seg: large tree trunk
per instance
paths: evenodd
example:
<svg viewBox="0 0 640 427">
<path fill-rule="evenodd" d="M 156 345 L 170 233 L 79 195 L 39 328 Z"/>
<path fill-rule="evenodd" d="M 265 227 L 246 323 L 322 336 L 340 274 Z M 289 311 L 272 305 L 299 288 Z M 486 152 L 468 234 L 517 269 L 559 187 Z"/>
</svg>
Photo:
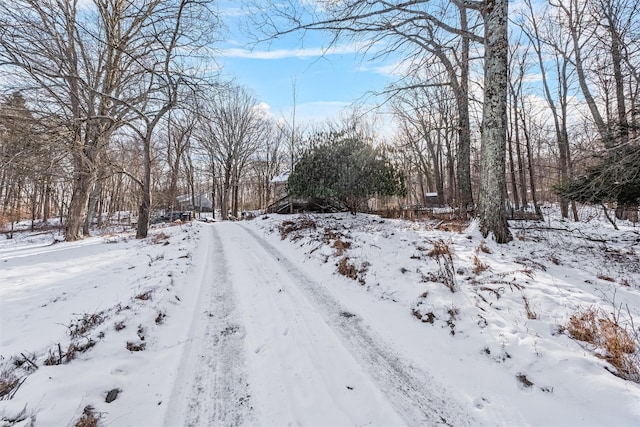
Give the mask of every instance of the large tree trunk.
<svg viewBox="0 0 640 427">
<path fill-rule="evenodd" d="M 221 216 L 222 220 L 229 220 L 229 195 L 231 188 L 231 172 L 230 167 L 225 169 L 223 185 L 221 197 L 221 204 L 220 202 L 221 210 Z"/>
<path fill-rule="evenodd" d="M 136 235 L 136 239 L 146 238 L 148 234 L 151 200 L 151 132 L 148 131 L 143 145 L 143 159 L 144 173 L 141 191 L 141 202 L 139 208 Z"/>
<path fill-rule="evenodd" d="M 484 99 L 481 144 L 481 176 L 478 209 L 481 233 L 485 237 L 492 233 L 497 243 L 506 243 L 513 239 L 508 227 L 504 203 L 505 179 L 505 160 L 507 117 L 508 65 L 508 28 L 507 24 L 508 0 L 485 1 L 484 19 L 485 23 Z"/>
<path fill-rule="evenodd" d="M 97 178 L 90 195 L 88 203 L 87 214 L 84 221 L 83 228 L 83 236 L 90 236 L 90 228 L 92 219 L 96 212 L 96 206 L 97 208 L 99 198 L 102 191 L 102 183 L 101 179 Z M 100 214 L 102 213 L 98 212 Z"/>
<path fill-rule="evenodd" d="M 89 146 L 82 147 L 82 153 L 78 153 L 74 156 L 75 170 L 75 178 L 73 186 L 72 195 L 67 216 L 67 223 L 65 233 L 65 241 L 76 241 L 82 238 L 81 230 L 87 213 L 89 198 L 96 180 L 97 172 L 94 163 L 96 148 Z"/>
<path fill-rule="evenodd" d="M 608 28 L 611 38 L 611 56 L 614 74 L 617 107 L 618 133 L 616 136 L 620 139 L 620 143 L 627 143 L 629 136 L 629 127 L 627 117 L 625 101 L 624 80 L 622 68 L 622 63 L 624 55 L 622 51 L 619 28 L 618 28 L 614 14 L 615 13 L 612 6 L 612 1 L 605 6 L 603 11 L 606 17 L 607 23 L 606 27 Z"/>
<path fill-rule="evenodd" d="M 471 179 L 471 168 L 470 164 L 471 152 L 471 138 L 469 104 L 469 54 L 470 40 L 466 37 L 462 37 L 462 43 L 460 67 L 461 71 L 459 88 L 456 92 L 456 97 L 458 112 L 458 142 L 457 165 L 457 180 L 459 192 L 459 199 L 458 204 L 460 208 L 460 213 L 463 218 L 467 216 L 467 211 L 473 208 L 473 201 Z M 466 31 L 468 28 L 466 11 L 463 7 L 459 7 L 461 22 L 461 29 Z"/>
</svg>

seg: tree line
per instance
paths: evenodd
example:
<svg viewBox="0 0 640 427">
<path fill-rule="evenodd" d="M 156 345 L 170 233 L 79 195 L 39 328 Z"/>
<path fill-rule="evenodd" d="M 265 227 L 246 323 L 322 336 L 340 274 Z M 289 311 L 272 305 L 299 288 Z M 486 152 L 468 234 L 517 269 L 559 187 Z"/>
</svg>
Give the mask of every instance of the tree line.
<svg viewBox="0 0 640 427">
<path fill-rule="evenodd" d="M 295 1 L 249 0 L 243 3 L 257 38 L 276 38 L 297 32 L 319 31 L 331 34 L 333 42 L 356 41 L 366 55 L 400 58 L 398 78 L 380 94 L 394 116 L 395 133 L 387 142 L 374 135 L 356 142 L 385 147 L 385 155 L 403 174 L 407 192 L 397 192 L 397 205 L 424 206 L 428 193 L 436 193 L 440 204 L 456 207 L 461 216 L 478 215 L 483 231 L 504 243 L 511 239 L 507 224 L 508 210 L 530 210 L 539 213 L 542 201 L 558 201 L 563 216 L 577 219 L 577 203 L 616 203 L 618 217 L 637 216 L 637 180 L 640 121 L 640 27 L 637 2 L 630 0 L 525 0 L 511 12 L 507 0 L 483 1 Z M 304 126 L 270 116 L 248 90 L 207 73 L 215 42 L 223 33 L 223 23 L 214 2 L 199 0 L 18 0 L 0 4 L 0 64 L 4 77 L 0 116 L 0 221 L 10 224 L 20 219 L 63 219 L 66 240 L 77 240 L 89 234 L 92 223 L 122 211 L 136 212 L 138 237 L 146 237 L 150 218 L 156 209 L 175 210 L 177 196 L 187 195 L 194 207 L 205 194 L 225 219 L 245 209 L 262 209 L 274 200 L 271 179 L 300 162 L 320 135 L 369 126 L 359 113 L 340 123 Z"/>
</svg>

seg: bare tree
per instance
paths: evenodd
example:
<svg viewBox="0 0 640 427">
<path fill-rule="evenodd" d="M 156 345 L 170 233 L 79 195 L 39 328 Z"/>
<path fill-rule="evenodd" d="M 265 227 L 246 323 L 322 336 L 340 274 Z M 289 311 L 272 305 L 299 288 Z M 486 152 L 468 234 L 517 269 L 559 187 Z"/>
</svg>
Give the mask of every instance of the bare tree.
<svg viewBox="0 0 640 427">
<path fill-rule="evenodd" d="M 533 166 L 531 127 L 539 116 L 531 108 L 531 99 L 538 99 L 530 96 L 536 86 L 526 88 L 526 80 L 531 71 L 531 63 L 530 59 L 531 45 L 522 42 L 522 36 L 520 39 L 514 40 L 510 49 L 510 78 L 509 82 L 510 124 L 508 142 L 508 157 L 511 180 L 512 193 L 516 211 L 521 200 L 523 209 L 527 210 L 531 200 L 535 213 L 542 218 L 542 213 L 538 203 L 537 188 L 535 176 L 537 172 Z"/>
<path fill-rule="evenodd" d="M 47 133 L 47 130 L 28 107 L 26 99 L 19 93 L 13 93 L 0 102 L 0 222 L 3 227 L 5 222 L 13 223 L 30 215 L 33 230 L 36 218 L 43 218 L 45 222 L 50 217 L 53 198 L 52 186 L 56 178 L 53 171 L 61 165 L 57 164 L 63 155 L 55 134 Z"/>
<path fill-rule="evenodd" d="M 570 93 L 570 86 L 569 81 L 571 74 L 569 59 L 571 52 L 571 38 L 565 35 L 562 29 L 558 27 L 556 22 L 548 16 L 548 11 L 543 11 L 539 17 L 530 0 L 525 0 L 527 10 L 521 27 L 528 38 L 531 46 L 536 54 L 544 96 L 549 108 L 549 112 L 553 121 L 556 141 L 558 148 L 558 169 L 560 182 L 566 182 L 572 175 L 571 148 L 569 143 L 568 120 L 568 105 Z M 569 200 L 562 197 L 560 201 L 561 213 L 564 218 L 568 217 Z M 556 81 L 552 83 L 550 74 L 555 70 Z M 578 214 L 573 203 L 574 213 L 574 219 Z M 552 91 L 551 87 L 556 87 L 555 96 Z M 553 62 L 553 67 L 549 67 L 549 62 Z"/>
<path fill-rule="evenodd" d="M 589 44 L 595 33 L 589 29 L 593 27 L 588 9 L 588 2 L 575 0 L 570 0 L 566 2 L 550 2 L 550 4 L 560 12 L 565 20 L 566 28 L 569 32 L 572 45 L 571 57 L 567 58 L 575 68 L 580 88 L 603 143 L 608 148 L 613 148 L 615 144 L 607 124 L 598 107 L 595 97 L 589 84 L 587 73 L 588 71 L 584 58 L 589 56 L 591 46 Z"/>
<path fill-rule="evenodd" d="M 394 105 L 394 112 L 397 117 L 400 128 L 402 145 L 413 152 L 416 162 L 416 166 L 420 176 L 419 185 L 423 187 L 422 178 L 426 179 L 426 190 L 437 192 L 439 204 L 443 205 L 452 202 L 452 198 L 446 196 L 445 183 L 455 178 L 455 173 L 451 169 L 445 173 L 445 164 L 452 165 L 454 153 L 452 151 L 451 134 L 456 132 L 455 117 L 452 104 L 455 100 L 450 91 L 444 86 L 434 86 L 429 88 L 418 87 L 405 91 L 397 96 Z M 426 205 L 425 191 L 422 191 L 421 203 Z M 454 168 L 450 165 L 448 169 Z"/>
<path fill-rule="evenodd" d="M 229 219 L 229 210 L 235 217 L 237 213 L 237 197 L 234 197 L 239 181 L 250 158 L 258 148 L 264 139 L 268 137 L 268 122 L 259 108 L 258 104 L 245 88 L 233 86 L 227 89 L 218 91 L 211 96 L 210 105 L 205 107 L 197 132 L 199 143 L 215 156 L 216 163 L 220 164 L 222 171 L 222 183 L 221 206 L 222 219 Z"/>
<path fill-rule="evenodd" d="M 251 164 L 257 179 L 258 206 L 265 209 L 269 203 L 273 202 L 271 191 L 271 181 L 287 167 L 285 147 L 289 132 L 285 126 L 272 123 L 268 123 L 264 138 L 255 154 L 251 159 Z"/>
<path fill-rule="evenodd" d="M 190 166 L 186 159 L 189 155 L 190 141 L 196 125 L 197 120 L 197 116 L 189 111 L 178 111 L 174 114 L 168 114 L 164 131 L 166 140 L 166 162 L 169 169 L 168 182 L 168 204 L 170 212 L 173 212 L 178 194 L 178 186 L 180 175 L 181 166 Z M 187 168 L 185 167 L 185 173 Z"/>
<path fill-rule="evenodd" d="M 603 34 L 596 33 L 596 39 L 609 48 L 604 51 L 609 53 L 611 70 L 607 75 L 612 76 L 615 94 L 617 115 L 615 119 L 616 122 L 612 133 L 621 145 L 629 142 L 629 125 L 626 90 L 625 63 L 633 65 L 633 57 L 630 53 L 631 46 L 636 45 L 635 50 L 638 50 L 637 44 L 638 40 L 633 41 L 634 36 L 632 31 L 640 25 L 638 14 L 640 7 L 636 1 L 626 0 L 592 0 L 590 4 L 594 15 L 599 26 L 603 30 Z M 631 68 L 637 67 L 639 63 L 636 62 Z"/>
<path fill-rule="evenodd" d="M 77 0 L 61 1 L 18 0 L 0 4 L 0 65 L 24 90 L 39 93 L 39 114 L 55 117 L 65 132 L 69 154 L 73 160 L 73 189 L 67 217 L 66 240 L 76 240 L 82 237 L 81 226 L 86 218 L 91 192 L 98 189 L 95 185 L 105 152 L 114 133 L 125 124 L 137 131 L 141 123 L 145 129 L 140 136 L 143 144 L 150 141 L 155 127 L 164 114 L 178 102 L 177 87 L 186 80 L 178 71 L 180 58 L 190 54 L 207 40 L 203 31 L 208 21 L 206 2 L 197 0 L 93 0 L 84 3 Z M 142 224 L 148 214 L 147 192 L 143 191 Z M 139 236 L 147 235 L 145 227 L 140 224 Z M 151 181 L 148 172 L 142 183 Z"/>
<path fill-rule="evenodd" d="M 59 118 L 61 125 L 65 127 L 69 150 L 73 159 L 74 171 L 74 184 L 69 210 L 66 234 L 67 240 L 75 240 L 81 237 L 80 229 L 86 213 L 89 196 L 96 178 L 97 164 L 101 152 L 108 142 L 110 132 L 118 119 L 111 99 L 114 95 L 121 70 L 126 69 L 126 65 L 121 62 L 122 56 L 113 48 L 122 44 L 121 34 L 108 31 L 107 19 L 120 12 L 115 8 L 109 10 L 109 14 L 101 15 L 96 23 L 85 14 L 80 13 L 79 1 L 58 2 L 27 0 L 0 3 L 0 26 L 4 29 L 0 35 L 0 65 L 27 89 L 32 88 L 51 102 L 46 106 L 49 112 Z"/>
<path fill-rule="evenodd" d="M 365 52 L 375 51 L 374 57 L 382 57 L 392 52 L 405 54 L 408 59 L 414 58 L 413 65 L 424 66 L 420 58 L 424 58 L 426 53 L 432 54 L 447 66 L 443 58 L 448 58 L 445 52 L 450 46 L 432 42 L 437 34 L 443 32 L 454 38 L 458 37 L 485 44 L 485 67 L 484 86 L 485 96 L 482 131 L 482 167 L 478 214 L 483 234 L 493 233 L 497 241 L 506 242 L 511 239 L 504 207 L 506 127 L 507 61 L 508 40 L 507 35 L 507 1 L 463 1 L 452 3 L 434 3 L 427 1 L 346 1 L 338 2 L 327 0 L 308 3 L 308 8 L 301 7 L 299 2 L 272 3 L 266 13 L 253 15 L 263 18 L 257 22 L 259 28 L 271 37 L 276 37 L 294 32 L 315 30 L 330 31 L 334 34 L 334 42 L 343 36 L 361 42 Z M 467 16 L 462 14 L 459 10 L 470 10 L 481 14 L 484 21 L 484 37 L 479 36 L 468 29 Z M 454 84 L 453 74 L 449 72 L 450 84 Z M 468 51 L 463 43 L 463 59 Z M 459 13 L 457 19 L 451 18 L 453 12 Z M 466 155 L 464 146 L 459 152 Z M 461 78 L 467 75 L 463 69 Z M 465 86 L 456 80 L 461 88 Z"/>
</svg>

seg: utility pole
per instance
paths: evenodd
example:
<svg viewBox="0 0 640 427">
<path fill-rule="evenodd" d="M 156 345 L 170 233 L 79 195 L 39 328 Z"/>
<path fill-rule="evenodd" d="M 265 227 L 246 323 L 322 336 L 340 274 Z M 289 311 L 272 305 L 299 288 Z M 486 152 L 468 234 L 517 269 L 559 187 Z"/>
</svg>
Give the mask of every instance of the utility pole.
<svg viewBox="0 0 640 427">
<path fill-rule="evenodd" d="M 295 136 L 296 132 L 295 119 L 296 121 L 296 79 L 294 76 L 292 79 L 293 112 L 292 110 L 292 125 L 290 147 L 290 171 L 289 176 L 293 173 L 294 163 Z M 293 197 L 289 193 L 289 206 L 290 214 L 294 214 L 293 203 Z"/>
</svg>

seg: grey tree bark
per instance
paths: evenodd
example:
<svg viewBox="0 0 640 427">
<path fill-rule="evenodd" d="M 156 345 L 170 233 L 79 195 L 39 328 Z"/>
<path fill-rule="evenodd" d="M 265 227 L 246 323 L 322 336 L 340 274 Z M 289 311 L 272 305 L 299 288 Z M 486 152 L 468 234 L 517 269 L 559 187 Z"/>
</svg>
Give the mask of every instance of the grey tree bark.
<svg viewBox="0 0 640 427">
<path fill-rule="evenodd" d="M 491 233 L 497 243 L 506 243 L 512 240 L 506 217 L 505 200 L 505 161 L 507 117 L 508 63 L 508 0 L 490 0 L 484 3 L 485 39 L 484 95 L 481 137 L 481 168 L 478 213 L 481 233 L 485 238 Z"/>
</svg>

